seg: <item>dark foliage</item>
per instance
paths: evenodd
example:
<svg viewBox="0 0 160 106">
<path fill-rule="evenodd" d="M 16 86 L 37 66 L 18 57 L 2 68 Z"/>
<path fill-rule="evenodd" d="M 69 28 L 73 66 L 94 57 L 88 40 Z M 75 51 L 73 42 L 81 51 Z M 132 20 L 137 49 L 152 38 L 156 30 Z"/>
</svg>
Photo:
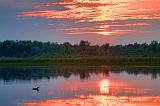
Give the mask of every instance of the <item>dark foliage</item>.
<svg viewBox="0 0 160 106">
<path fill-rule="evenodd" d="M 28 57 L 45 55 L 54 56 L 61 56 L 76 55 L 87 56 L 110 55 L 115 55 L 128 56 L 132 55 L 141 56 L 159 56 L 160 52 L 160 43 L 156 41 L 153 41 L 149 44 L 145 43 L 141 44 L 135 43 L 134 44 L 122 45 L 110 46 L 109 42 L 105 44 L 100 46 L 98 45 L 90 45 L 90 42 L 82 40 L 78 45 L 73 45 L 68 42 L 61 44 L 49 42 L 30 41 L 19 41 L 5 40 L 7 41 L 0 42 L 0 57 Z"/>
</svg>

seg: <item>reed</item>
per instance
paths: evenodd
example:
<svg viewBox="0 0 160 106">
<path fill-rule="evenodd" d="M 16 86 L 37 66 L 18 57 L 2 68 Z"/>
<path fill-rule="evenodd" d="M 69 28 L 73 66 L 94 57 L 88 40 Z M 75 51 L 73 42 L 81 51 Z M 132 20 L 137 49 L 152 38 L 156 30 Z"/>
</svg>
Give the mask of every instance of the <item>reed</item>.
<svg viewBox="0 0 160 106">
<path fill-rule="evenodd" d="M 82 57 L 70 56 L 68 57 L 39 57 L 21 58 L 0 58 L 0 66 L 9 65 L 28 65 L 37 66 L 35 65 L 41 66 L 46 65 L 99 65 L 122 66 L 160 66 L 160 57 L 132 57 L 114 56 L 88 56 Z"/>
</svg>

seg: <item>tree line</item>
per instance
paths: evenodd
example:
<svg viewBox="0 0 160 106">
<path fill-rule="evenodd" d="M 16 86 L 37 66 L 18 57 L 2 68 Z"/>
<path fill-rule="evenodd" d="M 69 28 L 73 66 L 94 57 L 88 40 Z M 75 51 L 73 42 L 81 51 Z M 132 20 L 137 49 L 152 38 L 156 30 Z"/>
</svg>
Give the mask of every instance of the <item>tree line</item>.
<svg viewBox="0 0 160 106">
<path fill-rule="evenodd" d="M 79 44 L 71 44 L 68 42 L 62 43 L 64 44 L 60 44 L 53 42 L 49 42 L 31 41 L 25 41 L 19 40 L 21 41 L 16 40 L 16 41 L 11 40 L 7 40 L 5 41 L 1 41 L 0 44 L 0 57 L 23 57 L 42 56 L 46 56 L 44 55 L 53 56 L 96 56 L 160 56 L 160 42 L 156 41 L 152 41 L 150 44 L 146 43 L 141 44 L 137 43 L 124 45 L 118 45 L 112 46 L 108 43 L 101 45 L 91 45 L 91 43 L 87 41 L 81 40 Z"/>
</svg>

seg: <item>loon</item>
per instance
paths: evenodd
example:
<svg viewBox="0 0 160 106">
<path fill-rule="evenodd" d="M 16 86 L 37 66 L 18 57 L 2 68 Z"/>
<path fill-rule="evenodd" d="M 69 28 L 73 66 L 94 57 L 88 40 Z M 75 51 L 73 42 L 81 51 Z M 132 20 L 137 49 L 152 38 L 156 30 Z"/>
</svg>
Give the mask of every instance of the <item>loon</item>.
<svg viewBox="0 0 160 106">
<path fill-rule="evenodd" d="M 39 88 L 41 87 L 35 87 L 37 88 L 33 88 L 33 90 L 39 91 Z"/>
</svg>

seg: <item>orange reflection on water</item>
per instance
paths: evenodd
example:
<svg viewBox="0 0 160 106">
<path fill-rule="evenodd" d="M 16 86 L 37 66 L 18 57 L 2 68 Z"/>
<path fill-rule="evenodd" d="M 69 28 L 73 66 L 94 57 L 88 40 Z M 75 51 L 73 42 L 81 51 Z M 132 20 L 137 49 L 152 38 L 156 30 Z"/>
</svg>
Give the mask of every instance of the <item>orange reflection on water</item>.
<svg viewBox="0 0 160 106">
<path fill-rule="evenodd" d="M 120 82 L 113 82 L 108 80 L 110 79 L 104 79 L 102 80 L 101 80 L 99 84 L 100 94 L 105 95 L 103 94 L 113 95 L 115 96 L 121 93 L 126 94 L 147 94 L 150 90 L 151 89 L 141 88 L 136 88 L 134 87 L 135 85 L 130 84 L 126 82 L 122 82 L 118 81 Z"/>
<path fill-rule="evenodd" d="M 100 83 L 100 92 L 103 94 L 108 94 L 109 92 L 109 88 L 110 84 L 108 79 L 104 79 L 106 80 L 102 80 Z"/>
<path fill-rule="evenodd" d="M 131 96 L 100 96 L 96 95 L 98 96 L 91 95 L 93 96 L 84 96 L 82 95 L 77 98 L 61 99 L 51 99 L 43 101 L 38 102 L 30 101 L 27 102 L 22 105 L 25 106 L 138 106 L 136 105 L 141 106 L 160 106 L 160 98 L 158 95 L 157 97 L 151 96 L 150 97 L 144 96 L 135 97 Z"/>
<path fill-rule="evenodd" d="M 82 94 L 85 92 L 86 95 L 91 94 L 104 95 L 108 95 L 117 96 L 121 94 L 147 94 L 150 90 L 151 89 L 143 88 L 136 87 L 136 85 L 132 83 L 132 84 L 128 82 L 120 81 L 109 81 L 111 80 L 104 78 L 106 79 L 103 79 L 99 81 L 95 80 L 96 81 L 71 81 L 67 82 L 67 81 L 62 84 L 59 84 L 59 89 L 63 95 L 67 95 L 67 91 L 72 92 L 73 96 L 77 95 Z"/>
<path fill-rule="evenodd" d="M 59 98 L 49 99 L 41 101 L 27 101 L 23 103 L 23 106 L 138 106 L 160 106 L 160 96 L 146 96 L 149 91 L 150 93 L 150 89 L 138 87 L 133 83 L 132 84 L 127 82 L 128 81 L 112 81 L 108 79 L 110 78 L 103 77 L 103 78 L 91 81 L 68 81 L 64 82 L 57 87 L 60 88 L 61 96 L 66 96 L 68 92 L 72 92 L 72 97 Z M 89 93 L 84 93 L 86 92 L 91 92 Z M 55 91 L 50 92 L 51 93 Z"/>
</svg>

